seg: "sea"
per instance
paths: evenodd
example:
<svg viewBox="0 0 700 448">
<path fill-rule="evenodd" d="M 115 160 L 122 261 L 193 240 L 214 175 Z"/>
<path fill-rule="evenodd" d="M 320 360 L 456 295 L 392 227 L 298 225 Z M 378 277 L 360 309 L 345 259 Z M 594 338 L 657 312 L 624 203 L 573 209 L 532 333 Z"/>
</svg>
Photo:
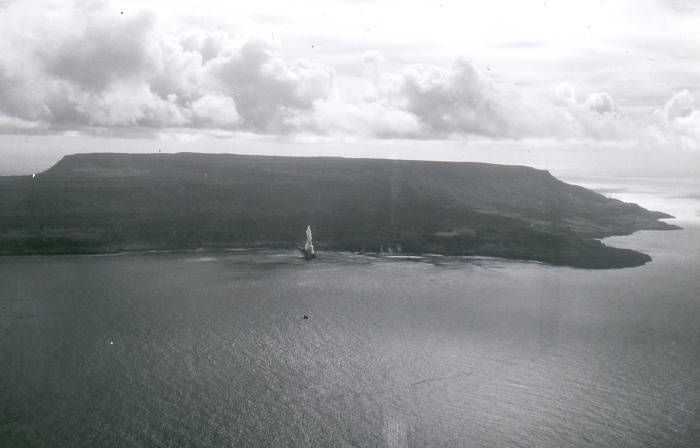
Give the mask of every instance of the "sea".
<svg viewBox="0 0 700 448">
<path fill-rule="evenodd" d="M 213 251 L 129 253 L 103 256 L 52 256 L 0 257 L 0 447 L 699 447 L 700 436 L 700 185 L 695 179 L 590 178 L 570 180 L 616 198 L 673 214 L 678 231 L 644 231 L 604 240 L 607 244 L 647 252 L 654 260 L 642 267 L 608 270 L 589 270 L 491 258 L 377 256 L 323 252 L 311 263 L 288 251 L 217 250 Z"/>
</svg>

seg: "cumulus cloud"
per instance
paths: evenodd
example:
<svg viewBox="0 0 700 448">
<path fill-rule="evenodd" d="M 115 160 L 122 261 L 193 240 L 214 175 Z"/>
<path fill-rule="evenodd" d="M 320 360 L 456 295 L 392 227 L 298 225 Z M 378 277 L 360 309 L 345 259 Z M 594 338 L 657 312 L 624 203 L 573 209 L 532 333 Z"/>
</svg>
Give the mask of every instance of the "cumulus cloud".
<svg viewBox="0 0 700 448">
<path fill-rule="evenodd" d="M 238 124 L 240 117 L 233 99 L 229 96 L 218 93 L 213 94 L 206 94 L 193 102 L 191 107 L 193 115 L 193 121 L 198 124 L 211 125 L 215 127 L 230 128 Z"/>
<path fill-rule="evenodd" d="M 450 67 L 416 64 L 385 72 L 385 57 L 377 50 L 366 51 L 357 61 L 366 80 L 361 84 L 366 91 L 344 91 L 337 84 L 333 67 L 304 60 L 290 62 L 284 59 L 279 44 L 272 39 L 235 35 L 223 29 L 190 28 L 176 31 L 162 26 L 154 15 L 143 11 L 125 15 L 99 2 L 44 15 L 19 1 L 0 8 L 0 20 L 9 25 L 0 30 L 0 129 L 18 132 L 91 131 L 98 129 L 120 132 L 139 132 L 169 128 L 188 128 L 275 134 L 302 133 L 375 137 L 426 138 L 473 135 L 501 138 L 543 137 L 597 139 L 638 139 L 641 126 L 632 122 L 607 92 L 581 92 L 579 101 L 573 84 L 566 82 L 552 88 L 549 95 L 498 82 L 467 57 L 458 57 Z M 689 91 L 681 91 L 655 113 L 658 135 L 679 134 L 687 141 L 698 141 L 698 112 L 694 98 Z"/>
<path fill-rule="evenodd" d="M 471 62 L 460 57 L 449 70 L 443 70 L 436 67 L 421 65 L 415 65 L 408 67 L 398 76 L 387 78 L 385 87 L 390 103 L 399 109 L 413 114 L 433 132 L 439 134 L 462 132 L 486 135 L 503 135 L 509 133 L 508 124 L 492 82 L 480 73 Z"/>
<path fill-rule="evenodd" d="M 629 120 L 617 113 L 617 108 L 611 96 L 603 91 L 589 94 L 583 103 L 578 103 L 573 86 L 569 83 L 563 83 L 556 87 L 551 97 L 528 94 L 516 86 L 497 83 L 468 58 L 457 58 L 452 67 L 446 69 L 418 64 L 407 67 L 397 74 L 384 73 L 378 77 L 378 94 L 376 101 L 391 108 L 413 115 L 421 125 L 420 130 L 423 136 L 439 137 L 453 135 L 478 135 L 496 138 L 549 137 L 564 138 L 626 139 L 636 133 Z"/>
<path fill-rule="evenodd" d="M 70 35 L 58 40 L 57 45 L 52 45 L 40 50 L 38 55 L 45 67 L 46 73 L 67 81 L 78 87 L 92 91 L 100 91 L 116 80 L 122 80 L 138 76 L 145 71 L 149 62 L 148 43 L 152 39 L 151 35 L 153 19 L 151 15 L 142 13 L 133 18 L 116 20 L 106 16 L 104 11 L 94 11 L 81 14 L 86 16 L 82 22 L 80 31 L 74 35 Z"/>
<path fill-rule="evenodd" d="M 245 130 L 264 133 L 284 132 L 299 114 L 309 113 L 316 100 L 328 97 L 333 88 L 334 72 L 332 68 L 304 61 L 289 65 L 281 58 L 276 44 L 268 39 L 233 37 L 225 32 L 193 29 L 181 34 L 171 34 L 159 30 L 153 17 L 147 12 L 126 16 L 103 6 L 84 9 L 74 9 L 63 25 L 49 37 L 42 38 L 40 20 L 35 21 L 35 29 L 0 31 L 9 43 L 0 56 L 0 112 L 8 117 L 36 122 L 40 126 L 59 129 L 89 127 L 207 127 Z M 27 10 L 13 4 L 0 14 L 27 15 Z M 25 35 L 33 35 L 30 42 L 25 39 Z"/>
<path fill-rule="evenodd" d="M 686 89 L 678 92 L 671 97 L 665 105 L 663 110 L 663 114 L 666 119 L 670 121 L 680 118 L 686 118 L 696 111 L 695 99 L 691 93 Z"/>
<path fill-rule="evenodd" d="M 596 112 L 600 114 L 611 113 L 615 111 L 615 105 L 611 97 L 608 93 L 602 92 L 597 92 L 589 95 L 586 100 L 585 105 L 591 110 Z"/>
<path fill-rule="evenodd" d="M 689 90 L 685 89 L 674 94 L 666 103 L 662 109 L 658 109 L 654 112 L 659 128 L 659 140 L 663 143 L 669 143 L 675 146 L 685 149 L 697 150 L 700 149 L 700 109 L 697 107 L 695 98 Z"/>
</svg>

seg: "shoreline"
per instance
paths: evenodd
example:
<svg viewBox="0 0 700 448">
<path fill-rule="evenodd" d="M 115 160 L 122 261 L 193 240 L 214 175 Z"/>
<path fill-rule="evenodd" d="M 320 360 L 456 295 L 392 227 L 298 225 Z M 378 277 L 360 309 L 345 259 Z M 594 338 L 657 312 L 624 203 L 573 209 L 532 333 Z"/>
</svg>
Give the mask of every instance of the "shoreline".
<svg viewBox="0 0 700 448">
<path fill-rule="evenodd" d="M 550 266 L 592 270 L 621 269 L 642 266 L 652 261 L 652 257 L 644 253 L 631 249 L 606 245 L 601 242 L 601 246 L 619 251 L 623 251 L 631 256 L 629 263 L 617 261 L 609 263 L 598 260 L 590 260 L 575 264 L 548 261 L 534 257 L 510 256 L 506 254 L 497 255 L 478 253 L 461 254 L 455 253 L 417 252 L 400 252 L 388 253 L 334 249 L 325 249 L 317 250 L 319 259 L 323 259 L 323 254 L 359 256 L 387 260 L 424 262 L 433 259 L 456 260 L 498 260 L 540 264 Z M 187 255 L 222 253 L 234 255 L 239 254 L 243 255 L 270 252 L 290 252 L 290 258 L 303 260 L 303 257 L 298 255 L 295 249 L 287 247 L 199 247 L 194 249 L 182 248 L 158 249 L 134 249 L 107 251 L 81 252 L 72 252 L 68 251 L 58 252 L 35 251 L 30 253 L 0 253 L 0 258 L 47 257 L 113 257 L 137 255 L 174 255 L 178 254 Z M 613 237 L 630 236 L 640 231 L 636 231 L 628 234 L 605 237 L 600 240 Z"/>
</svg>

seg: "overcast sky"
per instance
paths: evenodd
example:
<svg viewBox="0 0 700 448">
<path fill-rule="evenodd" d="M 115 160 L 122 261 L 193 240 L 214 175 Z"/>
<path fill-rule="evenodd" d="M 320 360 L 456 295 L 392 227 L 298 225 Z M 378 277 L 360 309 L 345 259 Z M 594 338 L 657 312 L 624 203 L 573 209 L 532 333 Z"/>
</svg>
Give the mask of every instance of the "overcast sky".
<svg viewBox="0 0 700 448">
<path fill-rule="evenodd" d="M 451 159 L 506 159 L 534 151 L 542 159 L 577 160 L 590 153 L 670 154 L 681 160 L 700 151 L 700 2 L 679 0 L 395 1 L 171 1 L 0 1 L 0 173 L 27 170 L 61 154 L 79 151 L 178 151 L 187 150 Z"/>
</svg>

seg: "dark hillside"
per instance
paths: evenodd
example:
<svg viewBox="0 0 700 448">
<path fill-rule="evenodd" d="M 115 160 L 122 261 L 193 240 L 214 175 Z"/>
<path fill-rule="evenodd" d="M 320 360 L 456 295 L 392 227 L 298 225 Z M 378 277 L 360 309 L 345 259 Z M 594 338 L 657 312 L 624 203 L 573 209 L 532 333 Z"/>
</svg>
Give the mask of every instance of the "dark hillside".
<svg viewBox="0 0 700 448">
<path fill-rule="evenodd" d="M 143 249 L 184 249 L 200 247 L 295 247 L 302 238 L 306 225 L 311 223 L 319 250 L 378 251 L 382 248 L 410 252 L 430 252 L 459 255 L 489 255 L 595 268 L 638 265 L 650 260 L 645 254 L 606 247 L 594 239 L 644 229 L 671 229 L 675 227 L 657 220 L 669 216 L 608 198 L 588 190 L 558 181 L 547 172 L 526 167 L 468 163 L 430 162 L 359 159 L 244 156 L 181 153 L 141 155 L 125 154 L 89 154 L 68 156 L 33 180 L 30 176 L 0 178 L 0 253 L 81 253 Z"/>
</svg>

